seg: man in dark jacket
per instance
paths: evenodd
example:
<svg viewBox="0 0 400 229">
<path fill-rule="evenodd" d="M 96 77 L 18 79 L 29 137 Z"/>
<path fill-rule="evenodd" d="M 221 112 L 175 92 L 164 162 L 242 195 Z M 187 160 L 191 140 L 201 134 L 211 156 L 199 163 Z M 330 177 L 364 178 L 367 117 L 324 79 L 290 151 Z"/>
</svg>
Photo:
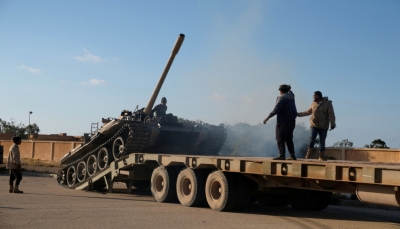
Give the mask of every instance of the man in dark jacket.
<svg viewBox="0 0 400 229">
<path fill-rule="evenodd" d="M 293 132 L 295 128 L 296 123 L 297 111 L 295 103 L 295 97 L 291 89 L 291 85 L 280 85 L 279 89 L 280 95 L 277 99 L 276 106 L 266 119 L 262 122 L 265 124 L 273 116 L 277 115 L 276 134 L 276 139 L 280 156 L 273 160 L 286 160 L 285 153 L 285 143 L 287 147 L 290 155 L 290 160 L 296 160 L 294 148 L 293 137 Z"/>
<path fill-rule="evenodd" d="M 156 105 L 152 110 L 152 114 L 153 113 L 155 117 L 159 118 L 166 115 L 167 108 L 166 103 L 167 105 L 167 100 L 164 96 L 161 100 L 161 104 Z"/>
</svg>

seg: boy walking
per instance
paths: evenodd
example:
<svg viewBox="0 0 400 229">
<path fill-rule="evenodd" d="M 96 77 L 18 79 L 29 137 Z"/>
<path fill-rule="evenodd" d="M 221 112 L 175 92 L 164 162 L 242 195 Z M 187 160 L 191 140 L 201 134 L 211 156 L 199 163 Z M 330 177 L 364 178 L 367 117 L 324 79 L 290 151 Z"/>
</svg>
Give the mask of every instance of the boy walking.
<svg viewBox="0 0 400 229">
<path fill-rule="evenodd" d="M 6 166 L 7 167 L 5 168 L 10 170 L 9 186 L 10 185 L 9 193 L 23 193 L 23 191 L 20 191 L 19 188 L 20 181 L 22 180 L 21 166 L 20 155 L 19 146 L 21 143 L 21 138 L 19 137 L 13 137 L 12 139 L 14 143 L 14 145 L 10 147 L 9 153 Z M 15 184 L 15 188 L 14 185 L 14 180 L 16 180 Z"/>
</svg>

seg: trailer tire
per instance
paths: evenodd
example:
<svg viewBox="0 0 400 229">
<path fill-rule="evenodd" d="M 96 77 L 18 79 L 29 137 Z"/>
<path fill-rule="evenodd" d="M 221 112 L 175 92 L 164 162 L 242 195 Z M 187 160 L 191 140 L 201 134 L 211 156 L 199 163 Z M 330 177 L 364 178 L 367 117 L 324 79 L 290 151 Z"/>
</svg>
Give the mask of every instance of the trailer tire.
<svg viewBox="0 0 400 229">
<path fill-rule="evenodd" d="M 331 198 L 332 198 L 332 192 L 322 192 L 321 190 L 320 195 L 320 197 L 318 202 L 317 203 L 317 204 L 313 210 L 315 211 L 319 211 L 323 210 L 329 206 Z"/>
<path fill-rule="evenodd" d="M 177 176 L 175 171 L 174 168 L 170 167 L 159 166 L 154 170 L 153 171 L 151 178 L 151 192 L 154 199 L 158 202 L 174 202 L 177 200 L 176 189 L 176 184 Z"/>
<path fill-rule="evenodd" d="M 203 174 L 201 170 L 195 170 L 188 168 L 184 168 L 178 175 L 176 184 L 177 196 L 181 204 L 185 206 L 190 207 L 200 206 L 204 203 L 206 199 L 205 194 L 205 179 Z"/>
<path fill-rule="evenodd" d="M 237 183 L 234 174 L 228 173 L 224 173 L 218 170 L 209 174 L 209 175 L 206 181 L 205 191 L 206 195 L 207 202 L 211 209 L 218 211 L 228 211 L 232 210 L 237 200 L 237 192 L 238 194 Z"/>
<path fill-rule="evenodd" d="M 310 211 L 315 210 L 320 199 L 320 194 L 322 193 L 318 191 L 308 190 L 299 190 L 289 196 L 289 202 L 292 207 L 296 210 L 305 211 Z"/>
<path fill-rule="evenodd" d="M 250 190 L 249 185 L 250 187 L 249 181 L 246 177 L 241 174 L 236 174 L 237 184 L 237 188 L 238 192 L 237 194 L 237 198 L 234 208 L 233 206 L 233 211 L 241 211 L 249 204 L 250 200 Z"/>
<path fill-rule="evenodd" d="M 287 194 L 285 193 L 261 193 L 256 196 L 258 202 L 261 206 L 270 207 L 285 207 L 289 205 L 289 199 Z"/>
</svg>

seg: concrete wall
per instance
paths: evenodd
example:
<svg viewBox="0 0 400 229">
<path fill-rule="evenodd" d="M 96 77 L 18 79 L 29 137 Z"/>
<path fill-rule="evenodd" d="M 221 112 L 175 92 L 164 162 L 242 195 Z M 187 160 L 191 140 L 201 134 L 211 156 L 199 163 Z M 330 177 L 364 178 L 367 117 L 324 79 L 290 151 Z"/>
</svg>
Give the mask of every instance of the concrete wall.
<svg viewBox="0 0 400 229">
<path fill-rule="evenodd" d="M 20 147 L 19 145 L 20 150 L 21 158 L 36 159 L 52 161 L 58 161 L 66 154 L 74 148 L 78 146 L 84 142 L 73 141 L 69 142 L 61 141 L 32 141 L 22 140 Z M 4 158 L 3 163 L 6 163 L 6 159 L 8 156 L 9 149 L 14 143 L 10 140 L 0 140 L 0 145 L 4 145 L 4 149 L 3 158 Z"/>
<path fill-rule="evenodd" d="M 384 149 L 362 148 L 326 148 L 325 155 L 336 160 L 359 161 L 377 162 L 400 163 L 400 149 Z M 74 148 L 83 143 L 84 142 L 73 141 L 69 142 L 61 141 L 31 141 L 23 140 L 20 146 L 21 158 L 36 159 L 52 161 L 59 161 L 63 156 Z M 14 143 L 10 140 L 0 140 L 0 145 L 4 146 L 3 158 L 7 158 L 9 149 Z M 318 151 L 316 148 L 311 158 L 316 159 L 318 158 Z M 5 163 L 6 159 L 2 162 Z"/>
</svg>

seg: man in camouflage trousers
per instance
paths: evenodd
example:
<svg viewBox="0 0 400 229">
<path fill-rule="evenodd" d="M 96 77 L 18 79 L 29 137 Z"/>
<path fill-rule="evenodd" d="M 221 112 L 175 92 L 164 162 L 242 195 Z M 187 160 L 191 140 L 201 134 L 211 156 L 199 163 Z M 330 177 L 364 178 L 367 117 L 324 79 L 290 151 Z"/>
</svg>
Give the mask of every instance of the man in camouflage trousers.
<svg viewBox="0 0 400 229">
<path fill-rule="evenodd" d="M 306 111 L 297 113 L 299 117 L 311 115 L 310 120 L 310 124 L 311 132 L 309 141 L 308 146 L 308 150 L 305 158 L 309 158 L 312 154 L 316 137 L 319 135 L 320 142 L 319 161 L 327 160 L 324 155 L 325 147 L 325 141 L 327 136 L 327 132 L 329 128 L 329 122 L 332 131 L 336 127 L 334 110 L 332 105 L 332 101 L 327 99 L 329 97 L 323 97 L 321 91 L 315 91 L 313 97 L 313 101 L 310 108 Z"/>
<path fill-rule="evenodd" d="M 20 157 L 20 153 L 18 145 L 22 144 L 21 143 L 21 138 L 19 137 L 13 137 L 12 139 L 14 143 L 14 145 L 10 147 L 9 153 L 6 166 L 6 169 L 9 169 L 10 171 L 9 185 L 10 185 L 9 193 L 23 193 L 23 191 L 20 191 L 18 187 L 19 187 L 20 181 L 22 180 L 21 165 Z M 14 186 L 14 180 L 16 180 L 15 187 Z"/>
</svg>

